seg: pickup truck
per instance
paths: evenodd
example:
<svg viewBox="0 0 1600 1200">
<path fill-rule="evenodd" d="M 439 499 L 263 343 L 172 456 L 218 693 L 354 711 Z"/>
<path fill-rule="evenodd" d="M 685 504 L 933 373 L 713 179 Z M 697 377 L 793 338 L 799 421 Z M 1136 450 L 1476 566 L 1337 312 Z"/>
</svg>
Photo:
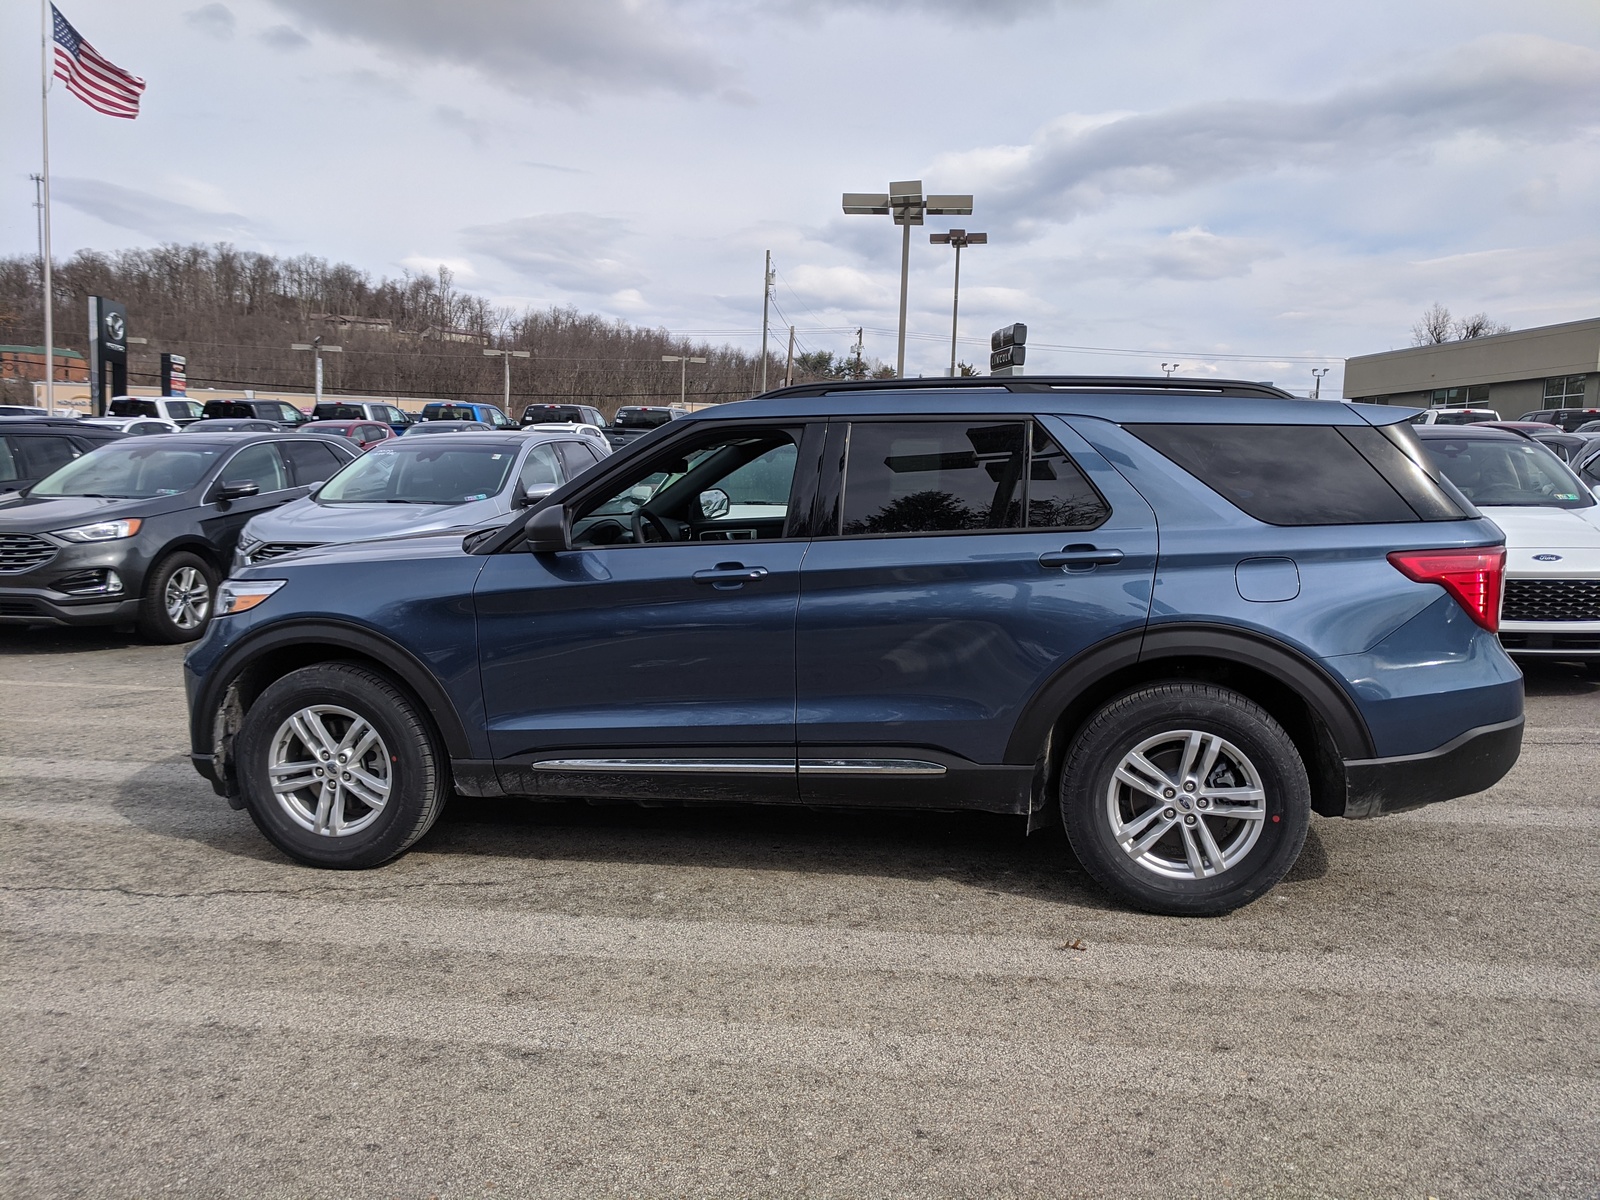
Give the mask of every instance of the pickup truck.
<svg viewBox="0 0 1600 1200">
<path fill-rule="evenodd" d="M 618 449 L 639 437 L 673 420 L 689 416 L 688 410 L 678 406 L 623 406 L 618 409 L 612 424 L 605 428 L 605 434 L 613 449 Z"/>
</svg>

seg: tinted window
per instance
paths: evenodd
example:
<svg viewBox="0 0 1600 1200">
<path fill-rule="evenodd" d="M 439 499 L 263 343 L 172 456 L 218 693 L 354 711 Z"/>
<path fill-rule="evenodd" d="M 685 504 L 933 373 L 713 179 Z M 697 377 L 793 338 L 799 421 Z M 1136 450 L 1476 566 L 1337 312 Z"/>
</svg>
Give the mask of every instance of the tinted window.
<svg viewBox="0 0 1600 1200">
<path fill-rule="evenodd" d="M 120 417 L 155 417 L 161 415 L 154 401 L 129 398 L 113 399 L 109 407 L 108 415 Z M 41 359 L 43 353 L 41 348 Z"/>
<path fill-rule="evenodd" d="M 1109 507 L 1065 451 L 1037 425 L 1033 428 L 1032 453 L 1027 490 L 1027 524 L 1029 528 L 1090 529 L 1102 524 L 1110 515 Z"/>
<path fill-rule="evenodd" d="M 1600 487 L 1600 454 L 1588 459 L 1583 465 L 1579 472 L 1581 478 L 1592 487 Z"/>
<path fill-rule="evenodd" d="M 100 496 L 123 498 L 148 498 L 185 492 L 196 485 L 223 451 L 217 448 L 179 448 L 174 444 L 186 439 L 133 439 L 100 448 L 77 459 L 41 482 L 33 491 L 35 497 Z"/>
<path fill-rule="evenodd" d="M 568 405 L 532 405 L 524 410 L 522 417 L 523 423 L 585 423 L 588 419 L 583 408 L 578 406 Z"/>
<path fill-rule="evenodd" d="M 1147 425 L 1128 427 L 1136 436 L 1187 470 L 1252 517 L 1270 524 L 1288 526 L 1413 522 L 1420 516 L 1337 426 L 1205 425 Z"/>
<path fill-rule="evenodd" d="M 645 429 L 654 428 L 667 423 L 672 419 L 672 412 L 665 410 L 654 410 L 625 407 L 618 410 L 615 421 L 616 428 L 638 428 Z"/>
<path fill-rule="evenodd" d="M 225 483 L 250 481 L 255 483 L 261 493 L 281 490 L 289 486 L 286 470 L 276 447 L 270 443 L 261 443 L 241 450 L 224 466 L 220 476 Z"/>
<path fill-rule="evenodd" d="M 288 442 L 281 444 L 280 448 L 289 461 L 297 486 L 308 486 L 328 479 L 343 466 L 346 460 L 341 458 L 328 446 L 310 440 L 303 442 Z"/>
<path fill-rule="evenodd" d="M 20 468 L 20 456 L 15 451 L 10 440 L 0 436 L 0 482 L 14 481 L 23 478 Z"/>
<path fill-rule="evenodd" d="M 572 478 L 594 465 L 599 459 L 588 447 L 576 442 L 562 442 L 556 444 L 556 449 L 562 460 L 567 478 Z"/>
<path fill-rule="evenodd" d="M 200 403 L 187 400 L 166 400 L 168 415 L 175 419 L 199 419 L 203 414 L 203 409 Z"/>
<path fill-rule="evenodd" d="M 313 413 L 315 418 L 325 420 L 366 420 L 366 414 L 360 405 L 350 404 L 322 403 L 314 406 Z"/>
<path fill-rule="evenodd" d="M 850 427 L 846 463 L 842 532 L 847 535 L 912 533 L 1014 528 L 1023 525 L 1020 484 L 1026 464 L 1026 422 L 982 423 L 928 421 L 907 423 L 856 423 Z"/>
<path fill-rule="evenodd" d="M 477 420 L 477 413 L 469 406 L 450 404 L 429 404 L 424 407 L 422 416 L 430 421 L 449 420 Z"/>
<path fill-rule="evenodd" d="M 367 442 L 382 440 L 392 431 L 386 426 L 364 425 L 355 429 L 355 436 L 358 441 Z"/>
<path fill-rule="evenodd" d="M 27 469 L 27 477 L 41 479 L 75 459 L 81 453 L 73 442 L 64 437 L 37 436 L 17 439 L 16 444 L 21 449 Z"/>
</svg>

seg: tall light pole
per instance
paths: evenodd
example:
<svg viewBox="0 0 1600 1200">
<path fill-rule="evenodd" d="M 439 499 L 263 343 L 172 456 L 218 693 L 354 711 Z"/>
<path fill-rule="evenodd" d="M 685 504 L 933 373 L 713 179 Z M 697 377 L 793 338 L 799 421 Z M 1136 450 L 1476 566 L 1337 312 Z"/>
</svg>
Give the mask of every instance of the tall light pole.
<svg viewBox="0 0 1600 1200">
<path fill-rule="evenodd" d="M 681 366 L 680 377 L 680 405 L 686 404 L 686 372 L 688 363 L 705 364 L 708 360 L 704 357 L 692 356 L 662 355 L 662 362 L 679 362 Z"/>
<path fill-rule="evenodd" d="M 342 346 L 324 345 L 322 337 L 318 336 L 310 343 L 296 343 L 291 345 L 291 349 L 297 351 L 311 351 L 314 355 L 314 384 L 315 404 L 321 404 L 323 393 L 323 369 L 321 357 L 323 353 L 342 353 Z"/>
<path fill-rule="evenodd" d="M 896 375 L 904 378 L 910 232 L 913 225 L 922 226 L 925 215 L 970 215 L 973 210 L 973 197 L 969 195 L 922 195 L 922 181 L 890 182 L 888 194 L 847 193 L 843 195 L 843 211 L 850 215 L 890 215 L 903 232 Z"/>
<path fill-rule="evenodd" d="M 1162 362 L 1162 368 L 1167 378 L 1170 378 L 1175 371 L 1182 365 L 1178 363 L 1170 363 Z"/>
<path fill-rule="evenodd" d="M 1320 399 L 1320 385 L 1323 377 L 1329 372 L 1329 368 L 1314 369 L 1311 370 L 1315 381 L 1312 399 Z"/>
<path fill-rule="evenodd" d="M 969 232 L 963 229 L 953 229 L 946 233 L 930 233 L 930 244 L 951 244 L 955 250 L 955 266 L 952 313 L 952 341 L 950 374 L 952 378 L 956 376 L 957 364 L 957 341 L 961 250 L 967 246 L 987 244 L 987 234 L 983 232 Z"/>
<path fill-rule="evenodd" d="M 771 250 L 766 252 L 764 275 L 760 384 L 760 391 L 764 394 L 768 389 L 768 358 L 769 306 L 772 295 L 774 277 L 771 262 Z"/>
<path fill-rule="evenodd" d="M 501 356 L 504 363 L 504 394 L 503 411 L 507 417 L 511 418 L 510 405 L 510 366 L 512 358 L 530 358 L 532 352 L 501 349 L 483 349 L 483 356 Z"/>
</svg>

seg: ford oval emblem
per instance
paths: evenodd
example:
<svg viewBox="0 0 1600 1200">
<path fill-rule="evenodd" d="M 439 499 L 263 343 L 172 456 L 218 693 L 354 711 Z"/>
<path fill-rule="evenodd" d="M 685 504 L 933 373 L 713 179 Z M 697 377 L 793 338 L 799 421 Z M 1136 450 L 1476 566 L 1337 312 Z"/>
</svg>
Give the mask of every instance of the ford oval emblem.
<svg viewBox="0 0 1600 1200">
<path fill-rule="evenodd" d="M 1562 560 L 1562 555 L 1545 553 L 1533 555 L 1533 560 L 1541 562 L 1553 562 Z"/>
</svg>

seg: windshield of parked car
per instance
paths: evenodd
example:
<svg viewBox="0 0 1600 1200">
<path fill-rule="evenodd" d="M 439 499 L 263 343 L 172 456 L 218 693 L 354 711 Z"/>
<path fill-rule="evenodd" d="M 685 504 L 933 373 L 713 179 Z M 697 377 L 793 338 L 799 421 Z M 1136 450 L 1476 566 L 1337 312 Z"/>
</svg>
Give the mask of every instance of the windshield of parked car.
<svg viewBox="0 0 1600 1200">
<path fill-rule="evenodd" d="M 620 428 L 653 428 L 666 424 L 672 419 L 670 410 L 650 410 L 635 408 L 622 408 L 617 411 L 614 426 Z"/>
<path fill-rule="evenodd" d="M 1596 501 L 1570 470 L 1545 448 L 1528 441 L 1462 437 L 1458 438 L 1428 438 L 1423 442 L 1445 476 L 1476 506 L 1545 506 L 1574 509 L 1593 506 Z"/>
<path fill-rule="evenodd" d="M 503 489 L 516 456 L 514 450 L 489 446 L 460 446 L 451 439 L 388 449 L 380 447 L 348 465 L 325 484 L 315 499 L 324 505 L 391 503 L 450 505 L 486 499 Z"/>
<path fill-rule="evenodd" d="M 1473 411 L 1439 411 L 1435 423 L 1441 425 L 1465 425 L 1499 421 L 1499 416 L 1495 412 L 1483 410 Z"/>
<path fill-rule="evenodd" d="M 524 423 L 568 423 L 579 424 L 588 422 L 585 412 L 580 406 L 564 405 L 533 405 L 526 408 L 521 416 Z"/>
<path fill-rule="evenodd" d="M 33 498 L 83 497 L 148 498 L 184 493 L 196 485 L 224 450 L 205 446 L 173 447 L 169 441 L 116 444 L 99 448 L 58 469 L 35 486 L 31 494 Z"/>
</svg>

